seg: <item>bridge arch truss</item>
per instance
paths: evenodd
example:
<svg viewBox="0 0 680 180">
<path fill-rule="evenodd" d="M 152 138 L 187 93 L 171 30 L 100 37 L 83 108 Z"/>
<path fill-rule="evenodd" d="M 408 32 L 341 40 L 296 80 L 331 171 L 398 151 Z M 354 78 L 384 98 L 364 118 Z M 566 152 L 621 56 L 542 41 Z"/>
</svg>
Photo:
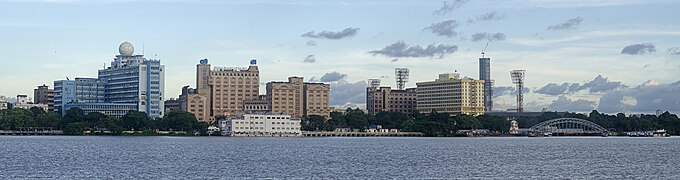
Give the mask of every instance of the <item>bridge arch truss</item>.
<svg viewBox="0 0 680 180">
<path fill-rule="evenodd" d="M 608 132 L 607 129 L 597 124 L 587 120 L 576 118 L 559 118 L 545 121 L 537 124 L 531 127 L 530 130 L 534 132 L 566 134 L 605 134 Z"/>
</svg>

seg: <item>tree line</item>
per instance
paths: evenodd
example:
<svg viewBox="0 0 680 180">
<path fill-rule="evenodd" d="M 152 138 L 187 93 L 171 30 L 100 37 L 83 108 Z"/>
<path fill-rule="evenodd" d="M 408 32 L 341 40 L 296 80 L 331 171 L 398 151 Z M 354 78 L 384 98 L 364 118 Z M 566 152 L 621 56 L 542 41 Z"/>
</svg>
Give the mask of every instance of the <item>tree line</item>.
<svg viewBox="0 0 680 180">
<path fill-rule="evenodd" d="M 302 119 L 302 129 L 306 131 L 332 131 L 338 128 L 349 128 L 355 130 L 364 130 L 369 128 L 374 125 L 380 125 L 386 129 L 399 129 L 410 132 L 421 132 L 428 136 L 455 136 L 457 130 L 486 129 L 497 134 L 508 133 L 510 125 L 510 121 L 507 117 L 490 115 L 492 116 L 483 115 L 479 116 L 459 115 L 454 115 L 447 113 L 439 113 L 435 111 L 428 113 L 414 113 L 414 117 L 398 112 L 380 112 L 373 116 L 366 113 L 359 109 L 354 109 L 348 108 L 345 113 L 333 112 L 330 119 L 326 120 L 324 117 L 315 115 L 307 116 Z M 515 119 L 518 122 L 519 128 L 527 128 L 544 121 L 559 118 L 578 118 L 588 120 L 600 125 L 612 132 L 647 131 L 665 129 L 671 134 L 675 135 L 680 134 L 680 119 L 677 115 L 666 112 L 658 116 L 654 115 L 628 116 L 622 113 L 614 115 L 608 115 L 597 111 L 593 111 L 589 114 L 546 112 L 540 116 L 534 117 L 519 117 Z"/>
<path fill-rule="evenodd" d="M 27 109 L 15 108 L 0 111 L 0 130 L 19 130 L 23 128 L 48 128 L 56 130 L 63 130 L 65 134 L 74 135 L 81 135 L 86 131 L 97 133 L 109 132 L 110 134 L 119 135 L 124 131 L 140 131 L 155 132 L 155 130 L 180 131 L 205 133 L 209 125 L 204 122 L 197 121 L 194 115 L 185 111 L 173 111 L 168 113 L 162 118 L 152 119 L 144 112 L 134 111 L 130 111 L 121 118 L 110 116 L 96 112 L 85 114 L 83 110 L 78 108 L 70 108 L 63 117 L 56 113 L 52 112 L 47 112 L 39 108 L 35 108 Z"/>
</svg>

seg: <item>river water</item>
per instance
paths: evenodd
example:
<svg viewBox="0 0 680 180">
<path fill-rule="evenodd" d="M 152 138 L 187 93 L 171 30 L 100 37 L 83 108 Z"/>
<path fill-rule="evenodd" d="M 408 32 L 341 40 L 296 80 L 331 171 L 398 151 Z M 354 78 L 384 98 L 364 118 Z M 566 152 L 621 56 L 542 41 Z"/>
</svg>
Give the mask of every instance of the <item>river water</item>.
<svg viewBox="0 0 680 180">
<path fill-rule="evenodd" d="M 146 137 L 66 136 L 0 136 L 0 179 L 35 178 L 79 179 L 305 179 L 680 179 L 680 138 L 574 137 L 529 138 L 525 137 L 491 138 L 313 138 L 242 138 L 220 137 Z"/>
</svg>

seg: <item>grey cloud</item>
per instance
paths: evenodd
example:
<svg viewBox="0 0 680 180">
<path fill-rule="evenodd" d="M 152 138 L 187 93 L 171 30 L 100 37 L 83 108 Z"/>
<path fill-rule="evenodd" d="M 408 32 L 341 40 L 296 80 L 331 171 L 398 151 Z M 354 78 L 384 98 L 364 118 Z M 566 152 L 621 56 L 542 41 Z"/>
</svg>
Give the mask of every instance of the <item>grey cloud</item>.
<svg viewBox="0 0 680 180">
<path fill-rule="evenodd" d="M 367 51 L 374 56 L 379 55 L 383 55 L 389 57 L 395 58 L 408 57 L 435 57 L 442 58 L 446 55 L 454 53 L 458 50 L 458 46 L 452 45 L 438 44 L 440 45 L 432 44 L 429 45 L 424 48 L 418 45 L 408 45 L 403 41 L 399 41 L 387 46 L 380 50 Z"/>
<path fill-rule="evenodd" d="M 308 55 L 303 61 L 303 63 L 315 63 L 316 61 L 316 59 L 314 55 Z"/>
<path fill-rule="evenodd" d="M 493 97 L 496 97 L 508 95 L 516 96 L 518 93 L 518 91 L 516 87 L 506 86 L 495 86 L 497 87 L 493 87 Z M 523 87 L 523 94 L 527 94 L 531 92 L 531 90 L 530 89 L 525 87 L 524 89 Z"/>
<path fill-rule="evenodd" d="M 354 28 L 350 27 L 340 31 L 336 32 L 328 31 L 324 31 L 317 33 L 314 31 L 312 31 L 302 34 L 301 37 L 317 38 L 322 39 L 339 39 L 351 37 L 355 36 L 359 30 L 359 28 Z"/>
<path fill-rule="evenodd" d="M 670 55 L 680 55 L 680 47 L 674 47 L 667 49 L 667 53 Z"/>
<path fill-rule="evenodd" d="M 651 66 L 650 64 L 645 64 L 643 67 L 643 69 L 647 68 Z"/>
<path fill-rule="evenodd" d="M 481 33 L 476 33 L 471 36 L 471 40 L 475 42 L 482 41 L 480 40 L 497 41 L 501 41 L 506 39 L 506 38 L 505 34 L 501 33 L 492 33 L 485 32 Z"/>
<path fill-rule="evenodd" d="M 389 62 L 397 62 L 398 60 L 396 57 L 395 59 L 393 59 Z"/>
<path fill-rule="evenodd" d="M 306 45 L 311 46 L 317 46 L 317 42 L 315 41 L 308 41 L 306 44 Z"/>
<path fill-rule="evenodd" d="M 449 13 L 456 9 L 461 7 L 461 6 L 469 1 L 470 0 L 454 0 L 451 4 L 447 3 L 448 2 L 444 1 L 444 5 L 439 9 L 434 11 L 433 14 L 434 15 L 444 15 Z"/>
<path fill-rule="evenodd" d="M 503 15 L 498 14 L 496 11 L 492 11 L 494 12 L 489 12 L 479 16 L 473 17 L 475 18 L 470 18 L 467 20 L 467 24 L 470 24 L 482 21 L 499 20 L 503 19 L 506 17 Z"/>
<path fill-rule="evenodd" d="M 334 82 L 339 81 L 347 77 L 347 76 L 348 75 L 337 72 L 331 72 L 323 75 L 319 80 L 319 81 L 324 82 Z"/>
<path fill-rule="evenodd" d="M 635 44 L 629 45 L 623 48 L 621 52 L 621 54 L 634 55 L 643 55 L 647 53 L 651 53 L 656 52 L 656 46 L 650 43 L 642 43 L 640 44 Z"/>
<path fill-rule="evenodd" d="M 597 110 L 607 113 L 628 112 L 653 112 L 658 109 L 666 111 L 680 111 L 680 92 L 680 81 L 674 82 L 675 83 L 661 84 L 649 83 L 649 81 L 636 87 L 623 89 L 607 93 L 600 98 L 600 102 Z M 626 98 L 634 100 L 633 102 L 626 102 Z"/>
<path fill-rule="evenodd" d="M 386 78 L 390 78 L 390 76 L 385 75 L 381 75 L 383 76 L 378 77 L 382 79 Z"/>
<path fill-rule="evenodd" d="M 437 23 L 434 23 L 429 26 L 424 28 L 423 31 L 428 30 L 432 32 L 434 34 L 438 36 L 442 36 L 450 38 L 458 35 L 460 33 L 456 32 L 456 29 L 459 25 L 459 23 L 455 20 L 448 20 Z"/>
<path fill-rule="evenodd" d="M 547 106 L 549 110 L 554 111 L 564 111 L 581 112 L 585 112 L 593 110 L 596 106 L 596 102 L 592 101 L 584 100 L 583 99 L 573 100 L 565 96 L 561 96 L 555 100 Z"/>
<path fill-rule="evenodd" d="M 571 94 L 583 90 L 587 90 L 591 93 L 602 93 L 610 91 L 628 87 L 619 81 L 609 81 L 608 78 L 605 78 L 601 75 L 599 75 L 591 81 L 586 83 L 582 85 L 578 83 L 568 83 L 566 82 L 560 85 L 554 83 L 550 83 L 534 91 L 536 93 L 548 95 L 554 95 Z"/>
<path fill-rule="evenodd" d="M 562 30 L 575 29 L 580 25 L 583 20 L 583 18 L 581 17 L 576 17 L 568 20 L 566 22 L 554 25 L 548 27 L 547 30 Z"/>
<path fill-rule="evenodd" d="M 331 93 L 330 91 L 331 98 L 330 102 L 332 106 L 339 106 L 346 107 L 358 104 L 366 104 L 366 88 L 369 85 L 364 81 L 360 81 L 353 83 L 348 82 L 344 80 L 339 81 L 331 84 Z"/>
</svg>

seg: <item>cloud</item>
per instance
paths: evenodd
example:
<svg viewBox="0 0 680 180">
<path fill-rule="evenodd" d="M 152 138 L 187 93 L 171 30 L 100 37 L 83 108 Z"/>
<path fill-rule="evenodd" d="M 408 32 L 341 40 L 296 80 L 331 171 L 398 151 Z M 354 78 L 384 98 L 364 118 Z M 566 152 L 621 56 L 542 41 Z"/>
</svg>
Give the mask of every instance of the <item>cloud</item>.
<svg viewBox="0 0 680 180">
<path fill-rule="evenodd" d="M 434 11 L 433 14 L 434 15 L 444 15 L 449 13 L 456 9 L 461 7 L 461 6 L 469 1 L 470 0 L 455 0 L 450 4 L 445 1 L 444 2 L 443 6 L 439 9 Z"/>
<path fill-rule="evenodd" d="M 394 58 L 396 59 L 393 59 L 389 62 L 396 62 L 400 59 Z"/>
<path fill-rule="evenodd" d="M 484 32 L 482 33 L 476 33 L 471 36 L 471 41 L 477 42 L 482 40 L 495 41 L 501 41 L 506 39 L 506 38 L 505 34 L 501 33 L 492 33 Z"/>
<path fill-rule="evenodd" d="M 629 112 L 653 112 L 659 109 L 666 111 L 680 111 L 680 92 L 680 81 L 664 84 L 653 81 L 650 80 L 636 87 L 622 89 L 605 94 L 600 99 L 598 110 L 606 113 Z"/>
<path fill-rule="evenodd" d="M 473 18 L 468 18 L 467 23 L 467 24 L 471 24 L 482 21 L 499 20 L 503 19 L 506 17 L 503 15 L 498 14 L 496 11 L 492 11 L 494 12 L 489 12 L 482 15 L 477 16 Z"/>
<path fill-rule="evenodd" d="M 458 46 L 454 45 L 438 44 L 432 44 L 428 45 L 424 48 L 418 45 L 408 45 L 403 41 L 398 41 L 394 43 L 387 46 L 379 50 L 367 51 L 374 56 L 381 55 L 394 58 L 411 57 L 435 57 L 442 58 L 446 55 L 451 54 L 458 51 Z"/>
<path fill-rule="evenodd" d="M 667 53 L 670 55 L 680 55 L 680 47 L 674 47 L 667 49 Z"/>
<path fill-rule="evenodd" d="M 315 63 L 316 61 L 316 59 L 314 55 L 308 55 L 303 61 L 303 63 Z"/>
<path fill-rule="evenodd" d="M 493 87 L 493 97 L 496 97 L 508 95 L 516 96 L 518 93 L 518 92 L 516 87 L 506 86 L 497 86 Z M 532 91 L 528 88 L 524 87 L 523 90 L 523 94 L 527 94 L 531 92 Z"/>
<path fill-rule="evenodd" d="M 560 96 L 555 100 L 547 106 L 549 110 L 554 111 L 562 111 L 581 112 L 585 112 L 593 110 L 596 106 L 596 102 L 594 101 L 590 101 L 582 99 L 574 100 L 571 99 L 565 96 Z"/>
<path fill-rule="evenodd" d="M 311 46 L 317 46 L 317 42 L 315 41 L 308 41 L 306 44 L 306 45 Z"/>
<path fill-rule="evenodd" d="M 334 82 L 342 80 L 346 78 L 347 76 L 348 75 L 337 72 L 331 72 L 323 75 L 319 80 L 321 82 Z"/>
<path fill-rule="evenodd" d="M 564 94 L 569 92 L 573 92 L 577 91 L 580 87 L 580 83 L 564 83 L 560 85 L 553 83 L 549 83 L 549 84 L 534 91 L 536 93 L 550 95 L 557 95 Z"/>
<path fill-rule="evenodd" d="M 423 31 L 428 30 L 434 34 L 438 36 L 442 36 L 450 38 L 456 36 L 460 33 L 456 32 L 456 29 L 459 25 L 459 23 L 455 20 L 448 20 L 437 23 L 434 23 L 429 26 L 424 28 Z"/>
<path fill-rule="evenodd" d="M 560 85 L 555 83 L 550 83 L 534 91 L 536 93 L 548 95 L 557 95 L 572 94 L 582 90 L 586 90 L 587 89 L 590 94 L 597 93 L 602 93 L 610 91 L 628 87 L 619 81 L 610 81 L 606 78 L 601 75 L 599 75 L 593 79 L 593 80 L 582 85 L 578 83 L 570 83 L 566 82 Z"/>
<path fill-rule="evenodd" d="M 359 30 L 359 28 L 354 28 L 351 27 L 344 29 L 341 31 L 336 32 L 328 31 L 324 31 L 317 33 L 314 31 L 312 31 L 302 34 L 301 37 L 305 37 L 323 39 L 340 39 L 352 37 L 356 35 Z"/>
<path fill-rule="evenodd" d="M 547 30 L 554 30 L 552 31 L 561 30 L 576 29 L 581 23 L 583 20 L 583 18 L 581 17 L 576 17 L 568 20 L 566 22 L 554 25 L 548 27 Z"/>
<path fill-rule="evenodd" d="M 640 44 L 635 44 L 629 45 L 625 47 L 621 50 L 621 54 L 634 55 L 643 55 L 647 53 L 652 53 L 656 51 L 656 46 L 650 43 L 642 43 Z"/>
<path fill-rule="evenodd" d="M 331 83 L 331 93 L 330 91 L 331 98 L 330 102 L 332 106 L 353 107 L 357 105 L 365 105 L 366 101 L 366 88 L 368 85 L 366 81 L 360 81 L 353 83 L 348 82 L 345 80 L 341 80 L 337 82 Z"/>
</svg>

